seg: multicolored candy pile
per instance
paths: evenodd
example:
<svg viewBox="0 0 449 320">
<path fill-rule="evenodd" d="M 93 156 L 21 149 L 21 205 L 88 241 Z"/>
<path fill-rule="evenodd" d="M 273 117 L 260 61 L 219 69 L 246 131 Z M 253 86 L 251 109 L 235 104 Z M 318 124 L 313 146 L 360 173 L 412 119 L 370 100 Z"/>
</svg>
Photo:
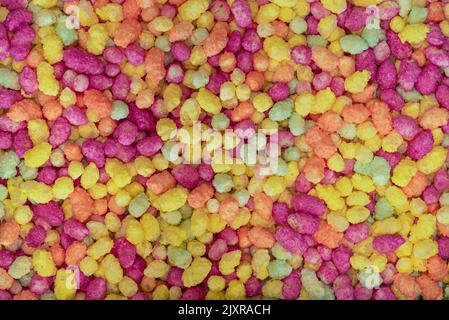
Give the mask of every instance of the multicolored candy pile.
<svg viewBox="0 0 449 320">
<path fill-rule="evenodd" d="M 448 261 L 449 257 L 449 0 L 71 0 L 0 0 L 0 300 L 7 299 L 339 299 L 444 299 L 449 297 Z"/>
</svg>

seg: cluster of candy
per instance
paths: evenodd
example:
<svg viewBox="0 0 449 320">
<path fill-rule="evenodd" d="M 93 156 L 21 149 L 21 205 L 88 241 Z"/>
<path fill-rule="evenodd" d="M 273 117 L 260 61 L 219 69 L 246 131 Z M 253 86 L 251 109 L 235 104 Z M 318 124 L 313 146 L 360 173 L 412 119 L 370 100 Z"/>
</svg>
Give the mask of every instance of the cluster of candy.
<svg viewBox="0 0 449 320">
<path fill-rule="evenodd" d="M 291 299 L 443 299 L 449 295 L 448 261 L 449 257 L 449 0 L 115 0 L 0 0 L 0 299 L 235 299 L 258 298 Z M 188 152 L 196 147 L 232 157 L 232 163 Z M 194 138 L 195 125 L 201 132 L 230 133 L 222 139 Z M 249 160 L 248 139 L 257 136 L 258 157 Z M 261 162 L 275 159 L 266 169 Z M 261 129 L 272 134 L 258 136 Z"/>
</svg>

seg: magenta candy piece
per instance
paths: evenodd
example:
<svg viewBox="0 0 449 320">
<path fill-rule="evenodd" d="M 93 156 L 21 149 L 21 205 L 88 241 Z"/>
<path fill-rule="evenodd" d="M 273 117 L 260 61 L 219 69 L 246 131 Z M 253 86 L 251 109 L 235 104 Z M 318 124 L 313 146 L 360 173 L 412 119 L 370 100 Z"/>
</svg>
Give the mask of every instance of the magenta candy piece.
<svg viewBox="0 0 449 320">
<path fill-rule="evenodd" d="M 298 212 L 298 213 L 293 214 L 289 215 L 287 221 L 290 227 L 299 233 L 304 234 L 313 234 L 318 230 L 320 222 L 320 220 L 318 217 L 305 213 Z"/>
<path fill-rule="evenodd" d="M 326 210 L 326 206 L 323 200 L 311 195 L 303 194 L 298 194 L 293 197 L 291 203 L 292 201 L 293 208 L 297 211 L 308 213 L 319 217 L 325 214 Z"/>
<path fill-rule="evenodd" d="M 97 277 L 91 281 L 87 287 L 85 295 L 85 299 L 88 300 L 102 300 L 106 297 L 107 291 L 107 284 L 105 279 L 103 278 Z"/>
<path fill-rule="evenodd" d="M 277 229 L 275 236 L 276 239 L 284 248 L 293 253 L 298 254 L 305 254 L 307 247 L 306 243 L 301 235 L 297 233 L 291 228 L 287 226 L 282 226 Z"/>
<path fill-rule="evenodd" d="M 251 53 L 254 53 L 258 51 L 262 48 L 262 41 L 255 29 L 248 29 L 244 34 L 242 40 L 242 48 Z"/>
<path fill-rule="evenodd" d="M 416 122 L 415 120 L 408 116 L 404 115 L 400 115 L 393 120 L 393 128 L 407 140 L 411 140 L 412 139 L 418 134 L 419 130 L 419 126 Z"/>
<path fill-rule="evenodd" d="M 30 230 L 25 240 L 30 247 L 35 248 L 39 247 L 40 246 L 44 243 L 46 235 L 46 233 L 45 229 L 41 226 L 36 226 Z"/>
<path fill-rule="evenodd" d="M 316 273 L 318 278 L 326 284 L 332 284 L 337 276 L 339 275 L 339 273 L 333 262 L 329 261 L 324 261 L 319 268 Z"/>
<path fill-rule="evenodd" d="M 55 227 L 62 224 L 64 219 L 64 215 L 62 210 L 59 205 L 56 201 L 51 201 L 45 204 L 41 204 L 33 205 L 32 208 L 33 213 L 38 217 L 42 218 L 46 222 L 51 226 Z"/>
<path fill-rule="evenodd" d="M 136 247 L 123 237 L 119 237 L 121 238 L 116 239 L 114 243 L 113 251 L 114 255 L 116 255 L 119 261 L 121 266 L 124 268 L 128 268 L 132 266 L 136 257 Z"/>
<path fill-rule="evenodd" d="M 91 139 L 86 139 L 82 145 L 81 150 L 83 155 L 85 156 L 87 161 L 95 163 L 98 168 L 100 168 L 104 167 L 106 161 L 105 159 L 104 148 L 102 143 L 98 141 Z"/>
<path fill-rule="evenodd" d="M 82 241 L 83 240 L 88 236 L 89 232 L 88 228 L 82 223 L 77 220 L 73 219 L 71 219 L 64 222 L 63 229 L 64 233 L 68 235 L 72 238 L 78 241 Z"/>
<path fill-rule="evenodd" d="M 388 235 L 384 235 L 376 236 L 373 242 L 373 245 L 374 249 L 381 253 L 387 253 L 395 251 L 396 249 L 402 245 L 406 241 L 400 235 L 396 235 L 386 234 Z"/>
<path fill-rule="evenodd" d="M 137 151 L 141 154 L 145 156 L 151 157 L 152 156 L 159 152 L 163 145 L 163 142 L 159 136 L 155 135 L 150 137 L 146 137 L 142 139 L 137 142 Z"/>
<path fill-rule="evenodd" d="M 251 9 L 247 1 L 243 0 L 235 0 L 232 4 L 230 9 L 234 17 L 235 21 L 237 25 L 238 26 L 242 28 L 247 28 L 251 26 L 252 22 L 252 18 Z"/>
<path fill-rule="evenodd" d="M 284 299 L 289 300 L 294 300 L 298 298 L 300 294 L 301 290 L 301 281 L 299 272 L 297 270 L 293 270 L 287 277 L 283 279 L 282 295 Z"/>
<path fill-rule="evenodd" d="M 340 275 L 334 280 L 333 285 L 333 289 L 337 300 L 354 300 L 354 288 L 353 290 L 351 279 L 345 274 L 341 275 Z"/>
<path fill-rule="evenodd" d="M 55 121 L 51 127 L 50 131 L 50 135 L 48 140 L 50 144 L 51 144 L 53 148 L 57 147 L 66 142 L 70 136 L 71 132 L 71 126 L 67 119 L 62 117 L 60 117 Z"/>
<path fill-rule="evenodd" d="M 251 276 L 247 281 L 245 284 L 245 289 L 247 297 L 255 297 L 261 295 L 262 291 L 262 285 L 261 280 L 260 280 L 253 276 Z"/>
<path fill-rule="evenodd" d="M 73 70 L 78 73 L 81 73 L 89 75 L 96 75 L 104 73 L 104 67 L 100 60 L 96 56 L 76 47 L 71 47 L 66 49 L 64 53 L 64 61 L 67 67 Z"/>
<path fill-rule="evenodd" d="M 188 288 L 183 292 L 181 300 L 204 300 L 205 296 L 206 296 L 206 292 L 203 286 L 197 286 L 195 287 Z"/>
<path fill-rule="evenodd" d="M 351 224 L 346 230 L 344 236 L 346 240 L 356 243 L 360 242 L 364 240 L 369 236 L 370 232 L 370 228 L 366 225 L 362 223 L 358 224 Z"/>
<path fill-rule="evenodd" d="M 392 60 L 391 59 L 387 59 L 380 65 L 378 70 L 377 72 L 377 76 L 376 78 L 380 88 L 385 89 L 394 89 L 396 85 L 397 81 L 397 73 L 396 68 Z"/>
<path fill-rule="evenodd" d="M 0 88 L 0 109 L 8 109 L 15 103 L 23 99 L 21 95 L 20 92 L 14 90 L 2 88 Z M 9 130 L 2 129 L 2 123 L 6 121 L 9 122 L 13 122 L 7 116 L 6 114 L 1 116 L 1 118 L 7 118 L 9 119 L 3 119 L 3 121 L 0 120 L 0 129 L 5 130 L 3 131 L 7 131 Z M 14 122 L 15 126 L 16 125 L 18 124 Z"/>
<path fill-rule="evenodd" d="M 414 160 L 419 160 L 432 150 L 434 141 L 431 131 L 427 130 L 421 132 L 417 135 L 415 137 L 408 145 L 406 154 Z"/>
<path fill-rule="evenodd" d="M 333 250 L 332 255 L 332 261 L 340 273 L 346 273 L 351 267 L 349 261 L 351 257 L 351 252 L 346 246 L 342 245 L 339 246 L 339 247 Z"/>
</svg>

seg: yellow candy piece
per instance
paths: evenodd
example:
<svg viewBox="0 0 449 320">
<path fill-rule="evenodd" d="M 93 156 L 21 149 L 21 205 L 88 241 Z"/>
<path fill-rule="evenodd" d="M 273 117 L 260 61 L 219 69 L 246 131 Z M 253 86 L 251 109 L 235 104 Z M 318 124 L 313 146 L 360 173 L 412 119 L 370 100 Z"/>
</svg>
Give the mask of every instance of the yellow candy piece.
<svg viewBox="0 0 449 320">
<path fill-rule="evenodd" d="M 197 285 L 201 283 L 206 277 L 211 270 L 212 264 L 208 259 L 201 257 L 196 257 L 192 262 L 190 266 L 183 272 L 182 277 L 183 284 L 187 287 L 192 287 Z"/>
<path fill-rule="evenodd" d="M 66 269 L 59 269 L 56 274 L 54 289 L 55 298 L 58 300 L 72 300 L 75 296 L 77 289 L 75 274 L 74 270 Z"/>
<path fill-rule="evenodd" d="M 345 79 L 344 84 L 346 90 L 352 93 L 358 93 L 363 92 L 370 78 L 370 72 L 366 70 L 362 71 L 358 71 L 352 74 L 348 77 Z"/>
<path fill-rule="evenodd" d="M 37 145 L 25 152 L 24 157 L 25 161 L 25 165 L 31 168 L 37 168 L 41 166 L 46 163 L 49 159 L 51 154 L 51 150 L 52 148 L 50 144 L 46 142 L 44 142 Z"/>
<path fill-rule="evenodd" d="M 219 268 L 220 272 L 224 275 L 228 275 L 234 272 L 236 267 L 240 262 L 242 252 L 240 250 L 236 250 L 223 254 L 219 262 Z"/>
<path fill-rule="evenodd" d="M 213 114 L 218 114 L 221 110 L 222 107 L 220 99 L 211 92 L 205 88 L 201 88 L 198 93 L 196 99 L 201 108 L 207 112 Z"/>
<path fill-rule="evenodd" d="M 413 24 L 410 24 L 405 26 L 399 34 L 399 37 L 402 42 L 408 42 L 411 44 L 418 44 L 422 42 L 426 39 L 427 34 L 430 30 L 429 26 L 427 24 L 423 23 L 417 23 Z"/>
<path fill-rule="evenodd" d="M 264 41 L 263 46 L 264 50 L 270 58 L 276 61 L 290 60 L 290 48 L 287 42 L 286 42 L 281 38 L 277 36 L 273 36 L 268 38 Z"/>
</svg>

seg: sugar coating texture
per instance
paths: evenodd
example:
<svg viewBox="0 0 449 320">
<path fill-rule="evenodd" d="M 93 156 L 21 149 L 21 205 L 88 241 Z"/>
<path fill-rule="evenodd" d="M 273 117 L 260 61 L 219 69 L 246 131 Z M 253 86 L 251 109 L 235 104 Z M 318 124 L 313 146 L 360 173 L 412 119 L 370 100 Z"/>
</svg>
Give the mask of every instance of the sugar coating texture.
<svg viewBox="0 0 449 320">
<path fill-rule="evenodd" d="M 73 21 L 68 4 L 61 0 L 0 0 L 0 300 L 115 300 L 242 299 L 436 300 L 449 299 L 449 173 L 448 169 L 449 125 L 449 1 L 285 0 L 82 1 L 78 21 Z"/>
</svg>

